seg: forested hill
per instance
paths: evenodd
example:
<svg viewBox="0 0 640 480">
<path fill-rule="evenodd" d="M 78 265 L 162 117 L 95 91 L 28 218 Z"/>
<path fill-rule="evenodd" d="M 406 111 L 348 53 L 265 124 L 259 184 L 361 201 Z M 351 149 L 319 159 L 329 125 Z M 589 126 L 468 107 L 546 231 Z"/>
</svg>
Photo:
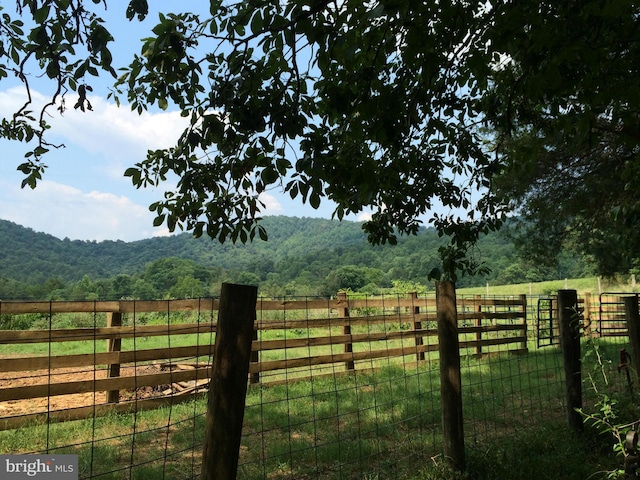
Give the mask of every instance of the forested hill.
<svg viewBox="0 0 640 480">
<path fill-rule="evenodd" d="M 135 242 L 62 240 L 48 234 L 38 232 L 5 220 L 0 220 L 0 278 L 8 278 L 28 282 L 41 282 L 53 277 L 64 281 L 77 280 L 86 275 L 99 278 L 123 273 L 130 274 L 142 271 L 147 263 L 168 257 L 178 257 L 193 260 L 205 267 L 217 267 L 233 270 L 254 270 L 259 263 L 275 264 L 293 259 L 303 259 L 326 254 L 340 256 L 345 248 L 359 250 L 368 245 L 360 223 L 342 222 L 312 218 L 279 217 L 265 217 L 263 224 L 268 231 L 269 239 L 265 242 L 258 239 L 245 245 L 228 243 L 222 244 L 207 238 L 194 239 L 189 232 L 166 237 L 156 237 Z"/>
<path fill-rule="evenodd" d="M 299 284 L 308 286 L 312 293 L 335 271 L 347 266 L 368 269 L 369 281 L 380 286 L 389 285 L 393 280 L 411 281 L 426 284 L 428 274 L 437 263 L 437 248 L 442 242 L 434 230 L 425 229 L 416 237 L 401 237 L 396 246 L 369 246 L 359 223 L 312 218 L 278 217 L 265 217 L 263 223 L 269 234 L 268 242 L 257 240 L 246 245 L 229 243 L 221 244 L 206 238 L 195 239 L 188 233 L 133 242 L 63 240 L 0 219 L 0 284 L 16 283 L 31 285 L 54 281 L 61 285 L 88 279 L 93 280 L 112 278 L 119 275 L 140 276 L 151 267 L 168 270 L 177 268 L 175 263 L 159 263 L 164 259 L 177 257 L 208 271 L 207 281 L 240 281 L 274 285 Z M 575 260 L 562 262 L 557 270 L 540 271 L 524 264 L 516 257 L 513 246 L 504 233 L 498 232 L 483 238 L 474 254 L 492 269 L 490 276 L 460 279 L 459 286 L 481 284 L 486 281 L 506 283 L 542 280 L 581 275 L 583 266 Z"/>
</svg>

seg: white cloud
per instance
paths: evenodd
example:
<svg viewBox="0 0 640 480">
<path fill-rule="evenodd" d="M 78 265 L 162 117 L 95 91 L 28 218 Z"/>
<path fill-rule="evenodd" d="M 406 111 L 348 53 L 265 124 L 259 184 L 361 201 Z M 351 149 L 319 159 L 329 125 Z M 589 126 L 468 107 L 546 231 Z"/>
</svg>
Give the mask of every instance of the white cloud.
<svg viewBox="0 0 640 480">
<path fill-rule="evenodd" d="M 152 213 L 144 206 L 136 204 L 126 197 L 98 191 L 84 192 L 76 188 L 43 179 L 35 190 L 24 189 L 11 185 L 1 185 L 7 194 L 0 198 L 0 209 L 3 213 L 2 218 L 36 230 L 45 232 L 60 238 L 68 237 L 72 239 L 91 240 L 120 239 L 128 242 L 152 236 Z"/>
<path fill-rule="evenodd" d="M 60 115 L 55 107 L 50 107 L 48 111 L 51 116 L 46 119 L 52 126 L 51 133 L 68 139 L 92 152 L 112 153 L 120 145 L 112 143 L 108 140 L 115 138 L 120 142 L 137 145 L 141 148 L 164 148 L 174 144 L 188 120 L 180 116 L 179 112 L 155 112 L 143 111 L 141 115 L 132 110 L 126 105 L 119 107 L 114 103 L 97 96 L 88 96 L 93 109 L 84 111 L 72 108 L 79 96 L 69 93 L 65 99 L 66 110 Z M 27 97 L 24 89 L 17 85 L 0 92 L 0 116 L 10 116 L 25 103 Z M 48 99 L 37 91 L 31 90 L 32 103 L 28 109 L 37 112 Z M 86 130 L 100 136 L 85 135 Z"/>
<path fill-rule="evenodd" d="M 119 108 L 101 97 L 89 97 L 94 111 L 83 112 L 72 109 L 76 99 L 70 95 L 66 101 L 68 108 L 62 117 L 52 108 L 50 140 L 56 143 L 64 143 L 67 148 L 51 150 L 44 159 L 48 167 L 35 190 L 18 188 L 24 175 L 15 171 L 25 151 L 33 147 L 15 142 L 1 141 L 4 160 L 0 165 L 0 218 L 63 238 L 100 241 L 105 239 L 131 241 L 170 233 L 165 226 L 153 227 L 154 214 L 148 211 L 148 205 L 163 198 L 165 191 L 176 190 L 177 179 L 170 176 L 162 185 L 137 190 L 123 174 L 125 170 L 144 159 L 148 149 L 166 148 L 174 144 L 188 121 L 176 112 L 132 112 L 126 104 Z M 328 200 L 316 211 L 298 199 L 292 200 L 286 193 L 275 191 L 259 195 L 265 205 L 261 215 L 277 215 L 330 217 L 334 207 Z M 10 115 L 24 103 L 25 97 L 22 88 L 16 87 L 0 91 L 0 117 Z M 45 101 L 45 97 L 32 90 L 34 112 Z"/>
<path fill-rule="evenodd" d="M 54 106 L 48 109 L 50 116 L 46 119 L 51 125 L 48 140 L 55 144 L 63 144 L 67 147 L 78 147 L 86 152 L 85 160 L 97 155 L 100 160 L 103 173 L 113 178 L 121 178 L 125 168 L 144 159 L 148 149 L 167 148 L 174 145 L 187 124 L 187 120 L 180 116 L 179 112 L 144 112 L 140 115 L 125 105 L 121 107 L 100 97 L 94 96 L 89 97 L 93 110 L 84 112 L 73 108 L 78 96 L 70 94 L 66 98 L 65 103 L 67 107 L 63 114 L 59 114 Z M 23 105 L 26 99 L 25 90 L 21 87 L 13 87 L 0 92 L 0 116 L 9 117 Z M 37 91 L 31 91 L 33 104 L 28 108 L 36 113 L 47 99 Z"/>
<path fill-rule="evenodd" d="M 120 108 L 100 97 L 90 97 L 94 111 L 81 112 L 72 108 L 77 96 L 69 95 L 66 100 L 68 108 L 62 116 L 51 107 L 49 142 L 65 144 L 66 148 L 51 150 L 44 159 L 49 167 L 35 190 L 18 188 L 24 176 L 15 171 L 25 151 L 34 147 L 14 142 L 2 141 L 4 162 L 0 166 L 0 206 L 1 218 L 63 238 L 87 240 L 121 239 L 127 241 L 169 234 L 168 229 L 154 228 L 152 224 L 154 215 L 146 208 L 149 204 L 162 198 L 165 190 L 175 187 L 175 179 L 169 179 L 164 185 L 154 188 L 136 190 L 129 179 L 123 176 L 124 170 L 145 158 L 148 149 L 164 148 L 173 145 L 186 125 L 186 120 L 176 112 L 144 112 L 141 116 L 124 105 Z M 26 98 L 23 88 L 13 87 L 0 92 L 0 116 L 9 117 L 23 105 Z M 45 101 L 45 97 L 36 91 L 32 91 L 32 110 L 36 111 Z"/>
<path fill-rule="evenodd" d="M 52 131 L 64 141 L 73 143 L 94 154 L 100 154 L 109 159 L 116 159 L 131 164 L 144 158 L 148 149 L 166 148 L 174 145 L 182 131 L 187 125 L 187 121 L 177 112 L 144 112 L 140 115 L 126 106 L 119 107 L 99 97 L 89 97 L 94 110 L 83 112 L 69 107 L 62 116 L 57 116 L 51 119 Z M 69 96 L 66 104 L 73 104 L 75 100 L 74 96 Z"/>
<path fill-rule="evenodd" d="M 4 91 L 0 91 L 0 114 L 4 117 L 12 115 L 16 111 L 24 104 L 27 98 L 26 93 L 22 87 L 13 87 Z M 31 92 L 33 104 L 39 105 L 44 104 L 44 97 L 36 91 Z M 30 110 L 35 110 L 34 108 L 30 108 Z"/>
<path fill-rule="evenodd" d="M 262 214 L 266 216 L 273 215 L 282 215 L 284 211 L 282 205 L 273 195 L 266 193 L 260 193 L 259 199 L 265 206 L 262 210 Z"/>
<path fill-rule="evenodd" d="M 357 219 L 358 222 L 366 222 L 371 220 L 372 218 L 373 213 L 371 212 L 360 212 L 362 213 L 358 214 Z"/>
</svg>

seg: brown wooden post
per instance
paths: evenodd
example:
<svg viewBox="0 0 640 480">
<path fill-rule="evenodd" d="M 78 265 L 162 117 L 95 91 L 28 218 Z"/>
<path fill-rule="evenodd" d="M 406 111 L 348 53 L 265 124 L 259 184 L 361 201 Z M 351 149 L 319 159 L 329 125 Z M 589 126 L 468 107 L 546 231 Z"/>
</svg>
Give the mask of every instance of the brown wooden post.
<svg viewBox="0 0 640 480">
<path fill-rule="evenodd" d="M 520 299 L 523 311 L 523 335 L 524 339 L 521 345 L 521 349 L 526 352 L 528 351 L 527 339 L 528 335 L 528 328 L 527 321 L 528 317 L 527 306 L 528 308 L 527 295 L 525 294 L 520 295 Z"/>
<path fill-rule="evenodd" d="M 339 292 L 337 297 L 340 302 L 344 302 L 345 306 L 339 309 L 339 317 L 348 319 L 350 316 L 350 311 L 348 305 L 348 301 L 346 292 Z M 355 364 L 353 360 L 349 360 L 345 362 L 345 368 L 347 371 L 351 371 L 355 370 Z M 350 341 L 344 344 L 344 353 L 353 353 L 353 345 Z M 342 328 L 342 335 L 351 335 L 351 325 L 344 325 Z"/>
<path fill-rule="evenodd" d="M 584 309 L 583 310 L 583 314 L 585 321 L 586 328 L 585 329 L 585 335 L 589 337 L 593 336 L 593 332 L 591 324 L 592 313 L 591 311 L 592 307 L 591 298 L 591 294 L 587 292 L 584 294 L 583 305 Z"/>
<path fill-rule="evenodd" d="M 416 358 L 417 362 L 425 360 L 425 352 L 420 350 L 420 347 L 423 346 L 424 342 L 422 334 L 418 331 L 422 329 L 422 321 L 413 321 L 413 329 L 415 333 L 415 344 L 417 353 L 416 354 Z M 420 314 L 420 307 L 416 304 L 418 304 L 418 296 L 417 292 L 413 292 L 408 295 L 412 300 L 412 312 L 414 316 Z"/>
<path fill-rule="evenodd" d="M 631 362 L 631 366 L 635 369 L 636 373 L 640 374 L 640 316 L 638 302 L 638 294 L 635 295 L 624 297 L 624 301 L 630 348 Z"/>
<path fill-rule="evenodd" d="M 106 327 L 117 327 L 122 326 L 122 314 L 119 312 L 108 312 L 106 319 Z M 121 338 L 111 338 L 107 340 L 107 352 L 121 352 Z M 107 378 L 120 377 L 120 362 L 107 365 Z M 119 390 L 106 391 L 106 403 L 119 403 Z"/>
<path fill-rule="evenodd" d="M 558 338 L 558 345 L 560 341 L 560 332 L 559 319 L 557 314 L 558 310 L 558 295 L 551 295 L 551 305 L 550 309 L 553 310 L 553 306 L 555 303 L 556 309 L 555 314 L 553 314 L 555 321 L 551 321 L 550 329 L 552 338 Z"/>
<path fill-rule="evenodd" d="M 256 316 L 257 287 L 222 283 L 211 381 L 209 387 L 208 402 L 205 423 L 205 434 L 201 475 L 202 480 L 235 480 L 237 472 L 245 405 L 252 338 Z"/>
<path fill-rule="evenodd" d="M 260 352 L 258 349 L 254 350 L 252 346 L 250 364 L 258 365 L 260 361 Z M 256 371 L 250 374 L 250 384 L 260 384 L 260 371 Z M 252 336 L 252 342 L 255 342 L 257 345 L 258 335 L 258 328 L 255 324 Z M 262 307 L 259 308 L 262 309 Z"/>
<path fill-rule="evenodd" d="M 460 470 L 464 469 L 465 463 L 464 431 L 463 426 L 462 399 L 460 361 L 455 286 L 453 282 L 445 281 L 436 283 L 437 318 L 440 364 L 441 395 L 444 455 L 450 466 Z"/>
<path fill-rule="evenodd" d="M 260 373 L 261 372 L 257 371 L 250 374 L 250 384 L 260 384 Z M 252 348 L 250 362 L 253 364 L 259 364 L 259 350 L 253 350 Z M 258 330 L 254 328 L 252 336 L 252 341 L 258 341 Z"/>
<path fill-rule="evenodd" d="M 557 303 L 560 332 L 560 341 L 564 363 L 568 421 L 569 425 L 574 431 L 581 432 L 583 428 L 583 418 L 576 409 L 580 409 L 582 405 L 581 356 L 580 349 L 580 320 L 578 312 L 577 294 L 576 290 L 559 290 Z"/>
<path fill-rule="evenodd" d="M 476 312 L 479 314 L 478 318 L 475 319 L 474 323 L 476 327 L 482 327 L 482 319 L 480 315 L 482 311 L 482 295 L 474 295 L 474 304 Z M 476 355 L 482 355 L 482 331 L 478 330 L 476 333 L 476 339 L 477 343 L 475 351 Z"/>
</svg>

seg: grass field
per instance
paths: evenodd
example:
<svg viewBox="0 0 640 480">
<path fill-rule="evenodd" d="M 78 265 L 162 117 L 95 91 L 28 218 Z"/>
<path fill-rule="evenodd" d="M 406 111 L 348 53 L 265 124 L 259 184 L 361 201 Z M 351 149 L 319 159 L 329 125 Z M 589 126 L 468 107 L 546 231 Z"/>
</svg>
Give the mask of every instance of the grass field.
<svg viewBox="0 0 640 480">
<path fill-rule="evenodd" d="M 612 454 L 611 440 L 588 428 L 583 436 L 575 436 L 566 428 L 561 367 L 557 349 L 546 349 L 520 356 L 502 355 L 479 359 L 465 356 L 462 364 L 467 468 L 464 474 L 448 471 L 441 455 L 442 443 L 440 431 L 439 376 L 437 361 L 428 361 L 419 366 L 389 366 L 374 373 L 327 376 L 270 387 L 252 386 L 248 391 L 238 479 L 388 479 L 411 480 L 460 479 L 533 479 L 556 478 L 571 479 L 606 478 L 595 472 L 612 470 L 622 463 Z M 80 478 L 123 479 L 184 479 L 198 476 L 204 429 L 205 398 L 185 404 L 131 415 L 110 415 L 89 420 L 47 425 L 36 425 L 0 433 L 0 453 L 45 452 L 79 454 Z M 615 355 L 615 344 L 607 354 Z"/>
<path fill-rule="evenodd" d="M 638 292 L 638 287 L 634 287 L 632 281 L 625 281 L 622 279 L 599 279 L 596 277 L 588 277 L 586 278 L 557 280 L 551 281 L 503 285 L 491 285 L 487 286 L 457 289 L 457 294 L 462 295 L 519 295 L 524 294 L 537 296 L 554 294 L 560 289 L 576 289 L 579 296 L 588 293 L 595 295 L 606 292 Z"/>
<path fill-rule="evenodd" d="M 377 362 L 377 372 L 358 372 L 352 375 L 315 375 L 308 381 L 294 381 L 272 386 L 249 386 L 238 479 L 296 479 L 423 480 L 448 479 L 475 480 L 512 479 L 601 479 L 623 463 L 613 454 L 611 437 L 588 427 L 583 435 L 574 435 L 566 426 L 560 353 L 553 347 L 538 350 L 530 340 L 528 354 L 516 356 L 504 353 L 482 358 L 467 356 L 462 359 L 464 420 L 468 464 L 465 473 L 449 472 L 442 455 L 439 367 L 435 353 L 420 365 Z M 47 425 L 33 425 L 20 429 L 0 432 L 0 453 L 74 453 L 80 456 L 80 478 L 121 479 L 186 479 L 198 476 L 203 441 L 206 400 L 202 398 L 184 404 L 133 414 L 112 414 L 94 419 Z M 106 349 L 106 341 L 51 345 L 29 346 L 29 353 L 41 354 L 86 353 Z M 542 295 L 565 287 L 598 294 L 598 283 L 596 278 L 531 284 L 531 293 Z M 613 395 L 624 394 L 625 386 L 615 368 L 619 344 L 603 344 L 602 353 L 611 383 L 606 389 Z M 490 288 L 490 295 L 515 295 L 529 293 L 529 284 Z M 166 337 L 151 337 L 137 348 L 158 348 L 166 346 Z M 103 320 L 61 316 L 55 320 L 62 325 Z M 0 354 L 26 353 L 25 346 L 4 346 Z M 459 295 L 486 294 L 486 288 L 457 290 Z M 195 336 L 186 335 L 170 344 L 195 344 Z M 629 285 L 607 285 L 606 291 L 632 291 Z M 146 323 L 163 322 L 163 317 L 148 316 Z M 201 335 L 197 343 L 209 343 L 211 335 Z M 133 345 L 123 342 L 123 351 Z"/>
</svg>

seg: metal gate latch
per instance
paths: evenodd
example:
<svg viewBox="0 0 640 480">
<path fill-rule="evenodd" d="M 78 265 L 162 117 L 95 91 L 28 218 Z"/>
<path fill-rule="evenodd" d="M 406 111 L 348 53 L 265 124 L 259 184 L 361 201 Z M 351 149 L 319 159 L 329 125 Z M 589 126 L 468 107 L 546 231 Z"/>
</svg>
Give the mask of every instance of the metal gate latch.
<svg viewBox="0 0 640 480">
<path fill-rule="evenodd" d="M 639 467 L 640 455 L 637 450 L 638 438 L 638 433 L 632 430 L 626 434 L 625 443 L 625 449 L 627 456 L 625 457 L 624 466 L 625 479 L 629 479 L 640 478 L 637 473 Z"/>
</svg>

